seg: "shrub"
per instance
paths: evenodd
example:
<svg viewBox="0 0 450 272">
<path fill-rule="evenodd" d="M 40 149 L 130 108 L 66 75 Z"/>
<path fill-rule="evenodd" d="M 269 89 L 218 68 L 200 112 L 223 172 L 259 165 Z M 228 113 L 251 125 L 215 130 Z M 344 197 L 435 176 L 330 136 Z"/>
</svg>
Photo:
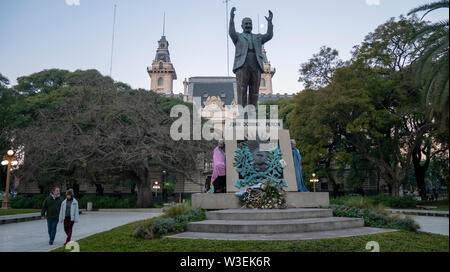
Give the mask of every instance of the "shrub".
<svg viewBox="0 0 450 272">
<path fill-rule="evenodd" d="M 162 218 L 164 219 L 155 220 L 153 223 L 153 231 L 155 234 L 162 235 L 166 234 L 175 230 L 176 221 L 172 218 Z"/>
<path fill-rule="evenodd" d="M 153 233 L 153 229 L 152 231 L 151 226 L 148 227 L 140 226 L 136 228 L 133 234 L 134 237 L 139 238 L 150 240 L 151 240 L 154 238 Z"/>
<path fill-rule="evenodd" d="M 164 210 L 164 217 L 173 217 L 184 214 L 185 213 L 191 208 L 191 203 L 190 201 L 186 201 L 186 202 L 169 206 L 169 207 Z"/>
<path fill-rule="evenodd" d="M 120 208 L 136 208 L 137 206 L 137 200 L 136 196 L 133 196 L 120 199 L 116 197 L 104 196 L 86 195 L 88 196 L 83 196 L 79 201 L 81 209 L 82 208 L 87 208 L 87 204 L 88 202 L 92 202 L 93 203 L 93 207 L 97 209 Z"/>
<path fill-rule="evenodd" d="M 403 229 L 411 231 L 417 231 L 420 227 L 413 219 L 409 217 L 404 217 L 406 218 L 396 218 L 391 224 L 393 229 L 394 228 L 398 228 Z"/>
<path fill-rule="evenodd" d="M 12 208 L 29 209 L 41 209 L 43 204 L 43 203 L 48 196 L 48 195 L 44 194 L 40 194 L 32 197 L 28 197 L 21 195 L 15 197 L 11 199 L 11 206 Z"/>
<path fill-rule="evenodd" d="M 382 204 L 389 207 L 394 208 L 413 208 L 418 204 L 418 200 L 414 196 L 410 195 L 407 195 L 399 197 L 395 197 L 387 195 L 376 195 L 378 196 L 374 196 L 370 197 L 371 201 L 375 204 L 381 203 Z"/>
<path fill-rule="evenodd" d="M 389 213 L 386 209 L 384 205 L 381 203 L 374 203 L 370 198 L 366 197 L 357 196 L 355 197 L 345 196 L 347 197 L 342 197 L 337 199 L 333 199 L 329 202 L 334 205 L 340 205 L 362 209 L 367 209 L 375 212 L 379 214 L 381 214 L 388 215 Z"/>
<path fill-rule="evenodd" d="M 109 208 L 136 208 L 137 199 L 136 196 L 133 196 L 120 199 L 116 197 L 104 196 L 87 195 L 82 197 L 78 199 L 80 208 L 87 208 L 87 203 L 92 201 L 94 209 Z M 11 199 L 11 204 L 12 208 L 31 209 L 38 209 L 42 208 L 43 202 L 49 196 L 46 194 L 40 194 L 32 197 L 28 197 L 21 195 Z"/>
<path fill-rule="evenodd" d="M 133 234 L 135 238 L 149 239 L 149 240 L 160 237 L 169 233 L 181 232 L 185 230 L 188 222 L 199 221 L 204 220 L 206 217 L 204 211 L 199 209 L 195 209 L 189 208 L 183 213 L 173 217 L 167 217 L 167 214 L 157 218 L 154 218 L 145 222 L 141 225 L 136 228 Z M 181 207 L 176 208 L 178 209 L 171 209 L 171 214 L 175 211 L 180 211 Z M 174 205 L 177 206 L 182 206 L 185 207 L 185 205 Z"/>
<path fill-rule="evenodd" d="M 346 196 L 330 200 L 331 204 L 336 205 L 342 205 L 361 208 L 366 209 L 370 209 L 378 212 L 383 214 L 384 207 L 399 208 L 412 208 L 416 206 L 418 202 L 414 196 L 409 196 L 395 197 L 387 195 L 377 195 L 368 197 L 356 196 L 352 197 L 350 196 Z"/>
<path fill-rule="evenodd" d="M 341 205 L 331 205 L 330 207 L 332 208 L 334 216 L 343 217 L 347 217 L 362 218 L 367 226 L 382 228 L 388 228 L 401 229 L 409 231 L 418 231 L 419 227 L 414 220 L 408 217 L 402 218 L 395 216 L 391 216 L 379 213 L 369 209 L 363 209 L 354 207 L 350 207 Z"/>
</svg>

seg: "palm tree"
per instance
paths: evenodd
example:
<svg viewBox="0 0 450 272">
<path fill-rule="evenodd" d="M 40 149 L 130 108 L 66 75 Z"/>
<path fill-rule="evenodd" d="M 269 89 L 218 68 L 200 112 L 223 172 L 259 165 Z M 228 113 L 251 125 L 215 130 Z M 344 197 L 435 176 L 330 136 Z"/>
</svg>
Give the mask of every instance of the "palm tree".
<svg viewBox="0 0 450 272">
<path fill-rule="evenodd" d="M 442 126 L 448 128 L 449 108 L 449 19 L 432 24 L 428 24 L 419 31 L 413 36 L 413 40 L 424 39 L 423 47 L 424 51 L 417 64 L 417 72 L 416 77 L 424 88 L 426 95 L 426 105 L 430 107 L 430 115 L 440 121 Z M 415 14 L 419 12 L 425 12 L 422 19 L 431 12 L 443 8 L 449 8 L 449 0 L 442 0 L 420 6 L 410 11 L 407 15 Z"/>
</svg>

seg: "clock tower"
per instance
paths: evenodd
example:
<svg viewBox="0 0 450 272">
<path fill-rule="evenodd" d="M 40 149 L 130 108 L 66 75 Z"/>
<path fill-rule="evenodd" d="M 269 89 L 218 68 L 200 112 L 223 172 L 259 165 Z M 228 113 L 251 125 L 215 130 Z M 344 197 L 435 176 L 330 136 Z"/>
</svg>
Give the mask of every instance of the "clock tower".
<svg viewBox="0 0 450 272">
<path fill-rule="evenodd" d="M 173 80 L 177 79 L 176 71 L 172 63 L 171 64 L 169 49 L 168 51 L 169 44 L 164 34 L 158 42 L 158 47 L 155 58 L 153 61 L 152 66 L 147 68 L 147 71 L 151 79 L 151 83 L 150 90 L 154 91 L 160 94 L 173 95 Z"/>
<path fill-rule="evenodd" d="M 273 93 L 272 83 L 272 79 L 275 73 L 276 73 L 276 69 L 271 67 L 271 65 L 269 61 L 268 60 L 266 51 L 264 47 L 264 45 L 262 49 L 263 56 L 263 60 L 264 70 L 261 76 L 260 91 L 259 89 L 260 94 L 268 95 L 272 95 Z"/>
</svg>

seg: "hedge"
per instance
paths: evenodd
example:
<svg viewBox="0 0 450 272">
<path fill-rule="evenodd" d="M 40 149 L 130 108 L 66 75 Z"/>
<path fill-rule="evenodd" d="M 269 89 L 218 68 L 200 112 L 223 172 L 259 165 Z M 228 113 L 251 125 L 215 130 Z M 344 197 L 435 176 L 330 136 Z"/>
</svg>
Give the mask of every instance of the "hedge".
<svg viewBox="0 0 450 272">
<path fill-rule="evenodd" d="M 398 216 L 391 216 L 378 213 L 372 210 L 353 207 L 334 205 L 329 206 L 333 211 L 333 215 L 339 217 L 346 217 L 363 218 L 366 226 L 381 228 L 385 228 L 400 229 L 410 231 L 416 231 L 419 229 L 419 225 L 415 221 L 409 217 L 402 218 Z"/>
<path fill-rule="evenodd" d="M 93 209 L 112 208 L 137 208 L 137 197 L 133 196 L 121 198 L 107 196 L 103 196 L 87 195 L 89 196 L 84 196 L 78 199 L 80 208 L 87 209 L 87 202 L 93 202 Z M 23 209 L 41 209 L 44 201 L 48 195 L 46 194 L 40 194 L 32 197 L 28 197 L 21 195 L 11 199 L 11 204 L 12 208 Z"/>
</svg>

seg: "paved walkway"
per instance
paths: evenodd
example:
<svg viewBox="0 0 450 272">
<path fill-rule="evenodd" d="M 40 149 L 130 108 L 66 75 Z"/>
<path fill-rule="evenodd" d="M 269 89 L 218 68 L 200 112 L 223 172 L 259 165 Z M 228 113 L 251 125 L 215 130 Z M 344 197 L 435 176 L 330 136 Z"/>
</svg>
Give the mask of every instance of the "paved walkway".
<svg viewBox="0 0 450 272">
<path fill-rule="evenodd" d="M 447 217 L 440 217 L 420 216 L 410 216 L 419 224 L 420 228 L 420 231 L 432 233 L 445 235 L 449 236 L 449 218 Z"/>
<path fill-rule="evenodd" d="M 39 212 L 35 212 L 37 213 L 33 213 L 17 214 L 0 216 L 0 221 L 20 220 L 24 219 L 25 222 L 25 219 L 39 217 L 41 216 L 41 213 Z"/>
<path fill-rule="evenodd" d="M 38 251 L 45 252 L 63 246 L 66 236 L 62 224 L 58 224 L 57 233 L 53 247 L 48 244 L 48 236 L 46 220 L 32 221 L 0 225 L 0 252 L 33 252 Z M 96 233 L 103 232 L 122 225 L 133 222 L 154 217 L 160 215 L 160 213 L 126 212 L 93 212 L 91 213 L 84 213 L 80 216 L 79 223 L 74 225 L 72 240 L 78 240 Z"/>
<path fill-rule="evenodd" d="M 438 211 L 426 210 L 408 209 L 390 209 L 391 212 L 396 213 L 408 214 L 413 215 L 417 215 L 422 216 L 420 215 L 427 216 L 436 216 L 449 217 L 449 212 L 447 211 Z"/>
</svg>

